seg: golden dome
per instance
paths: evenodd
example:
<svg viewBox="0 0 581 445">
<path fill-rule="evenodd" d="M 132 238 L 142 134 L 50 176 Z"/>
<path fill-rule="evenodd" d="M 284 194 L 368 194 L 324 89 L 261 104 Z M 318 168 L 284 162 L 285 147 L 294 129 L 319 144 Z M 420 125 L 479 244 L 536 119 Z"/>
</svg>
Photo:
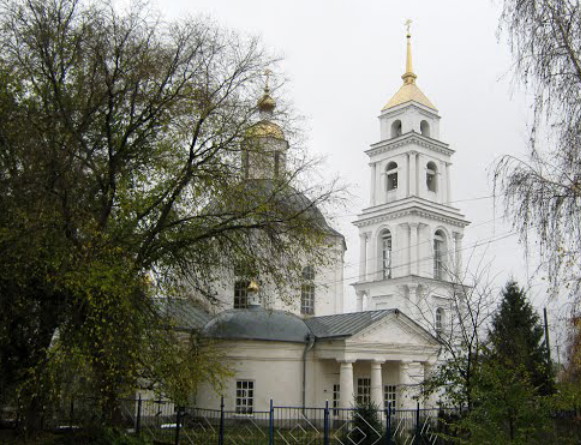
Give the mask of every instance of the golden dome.
<svg viewBox="0 0 581 445">
<path fill-rule="evenodd" d="M 382 111 L 396 106 L 410 101 L 414 101 L 434 110 L 438 110 L 425 95 L 417 86 L 414 81 L 414 83 L 404 83 L 398 91 L 388 102 L 383 108 Z"/>
<path fill-rule="evenodd" d="M 246 137 L 269 137 L 277 139 L 284 140 L 284 134 L 280 126 L 270 121 L 266 120 L 261 120 L 247 129 L 246 132 Z"/>
<path fill-rule="evenodd" d="M 271 112 L 275 109 L 276 105 L 276 101 L 268 94 L 268 91 L 265 91 L 265 94 L 258 100 L 257 105 L 259 111 L 264 112 Z"/>
</svg>

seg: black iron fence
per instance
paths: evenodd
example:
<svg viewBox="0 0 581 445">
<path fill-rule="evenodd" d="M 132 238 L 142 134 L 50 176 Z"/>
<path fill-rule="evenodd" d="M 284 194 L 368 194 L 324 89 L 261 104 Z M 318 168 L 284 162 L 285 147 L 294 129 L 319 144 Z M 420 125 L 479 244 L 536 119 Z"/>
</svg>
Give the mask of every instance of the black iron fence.
<svg viewBox="0 0 581 445">
<path fill-rule="evenodd" d="M 278 406 L 272 400 L 268 410 L 243 414 L 225 409 L 223 401 L 218 409 L 205 409 L 193 407 L 182 407 L 165 400 L 137 399 L 120 399 L 115 424 L 133 434 L 147 436 L 157 444 L 211 444 L 224 445 L 228 444 L 269 445 L 277 444 L 350 445 L 400 444 L 413 445 L 425 444 L 440 445 L 447 443 L 438 435 L 448 426 L 445 420 L 455 410 L 427 409 L 400 410 L 346 409 L 330 408 L 328 403 L 323 407 L 300 407 Z M 43 429 L 65 431 L 74 431 L 99 422 L 99 413 L 94 398 L 74 398 L 42 413 Z"/>
</svg>

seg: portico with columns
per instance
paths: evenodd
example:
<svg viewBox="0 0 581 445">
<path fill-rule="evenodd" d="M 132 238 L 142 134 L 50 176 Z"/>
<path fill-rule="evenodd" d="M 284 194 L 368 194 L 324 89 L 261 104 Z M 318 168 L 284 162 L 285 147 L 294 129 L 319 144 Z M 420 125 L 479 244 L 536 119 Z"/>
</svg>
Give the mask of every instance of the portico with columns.
<svg viewBox="0 0 581 445">
<path fill-rule="evenodd" d="M 384 408 L 390 402 L 394 402 L 397 409 L 414 408 L 421 393 L 421 386 L 429 370 L 436 362 L 440 349 L 440 345 L 437 339 L 399 310 L 384 310 L 338 315 L 318 318 L 316 323 L 309 323 L 310 327 L 317 337 L 316 346 L 313 350 L 312 363 L 313 376 L 317 375 L 314 382 L 313 403 L 322 403 L 326 400 L 333 401 L 336 408 L 352 408 L 360 402 L 370 401 L 380 408 Z M 334 389 L 333 397 L 329 397 Z"/>
</svg>

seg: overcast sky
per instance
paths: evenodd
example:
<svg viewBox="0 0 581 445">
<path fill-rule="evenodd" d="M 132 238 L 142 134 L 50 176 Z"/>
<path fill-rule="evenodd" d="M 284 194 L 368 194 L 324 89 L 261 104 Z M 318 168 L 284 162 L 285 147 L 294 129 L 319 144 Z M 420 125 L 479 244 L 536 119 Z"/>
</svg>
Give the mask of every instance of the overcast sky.
<svg viewBox="0 0 581 445">
<path fill-rule="evenodd" d="M 487 257 L 500 287 L 510 276 L 518 279 L 523 285 L 532 280 L 531 296 L 540 307 L 546 300 L 533 264 L 528 264 L 515 235 L 494 242 L 509 232 L 510 226 L 502 222 L 502 211 L 492 200 L 491 166 L 503 154 L 525 156 L 530 114 L 526 94 L 514 79 L 505 36 L 497 37 L 500 3 L 489 0 L 420 0 L 412 1 L 368 0 L 362 1 L 328 0 L 263 1 L 259 0 L 159 0 L 156 6 L 167 17 L 202 14 L 211 16 L 220 25 L 260 37 L 267 48 L 285 59 L 275 67 L 281 75 L 289 79 L 285 92 L 301 114 L 305 116 L 309 151 L 325 157 L 324 174 L 330 178 L 340 176 L 353 196 L 349 209 L 335 212 L 334 225 L 347 237 L 346 296 L 355 297 L 350 285 L 356 279 L 359 246 L 357 232 L 351 223 L 364 206 L 368 205 L 369 188 L 368 159 L 364 152 L 370 144 L 379 141 L 378 113 L 400 86 L 405 60 L 405 19 L 411 19 L 414 62 L 418 85 L 439 110 L 441 117 L 441 139 L 454 149 L 452 173 L 452 200 L 473 224 L 467 228 L 464 242 L 465 256 Z M 478 244 L 486 247 L 477 247 L 473 253 L 468 247 Z"/>
</svg>

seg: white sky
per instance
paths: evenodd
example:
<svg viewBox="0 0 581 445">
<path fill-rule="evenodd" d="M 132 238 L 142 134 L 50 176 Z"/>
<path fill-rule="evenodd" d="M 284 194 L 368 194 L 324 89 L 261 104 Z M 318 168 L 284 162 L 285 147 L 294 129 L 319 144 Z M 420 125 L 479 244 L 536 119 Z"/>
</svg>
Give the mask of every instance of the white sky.
<svg viewBox="0 0 581 445">
<path fill-rule="evenodd" d="M 201 14 L 210 16 L 220 25 L 261 37 L 266 47 L 284 58 L 277 68 L 291 83 L 284 89 L 299 112 L 307 117 L 307 132 L 310 152 L 326 157 L 324 174 L 330 178 L 340 176 L 354 198 L 348 208 L 337 212 L 334 225 L 346 236 L 348 247 L 345 289 L 348 300 L 355 298 L 350 283 L 355 281 L 358 269 L 358 235 L 351 223 L 364 206 L 368 205 L 369 187 L 368 159 L 364 152 L 370 144 L 379 141 L 378 113 L 400 86 L 405 60 L 405 19 L 412 19 L 414 69 L 418 77 L 417 84 L 439 110 L 441 117 L 441 139 L 454 149 L 452 173 L 452 199 L 472 223 L 466 230 L 464 245 L 484 244 L 492 238 L 499 238 L 511 229 L 502 220 L 502 209 L 494 207 L 492 196 L 491 166 L 503 153 L 524 157 L 530 114 L 523 88 L 515 86 L 506 39 L 497 40 L 499 4 L 490 0 L 418 0 L 412 1 L 294 0 L 290 1 L 232 0 L 158 0 L 156 7 L 168 18 Z M 527 265 L 523 250 L 513 236 L 476 249 L 473 254 L 476 258 L 486 254 L 497 284 L 501 287 L 511 275 L 523 285 L 532 280 L 529 295 L 540 306 L 546 304 L 546 296 L 533 265 Z M 465 257 L 473 253 L 466 249 Z"/>
</svg>

